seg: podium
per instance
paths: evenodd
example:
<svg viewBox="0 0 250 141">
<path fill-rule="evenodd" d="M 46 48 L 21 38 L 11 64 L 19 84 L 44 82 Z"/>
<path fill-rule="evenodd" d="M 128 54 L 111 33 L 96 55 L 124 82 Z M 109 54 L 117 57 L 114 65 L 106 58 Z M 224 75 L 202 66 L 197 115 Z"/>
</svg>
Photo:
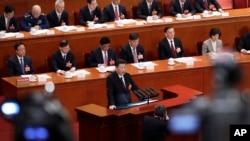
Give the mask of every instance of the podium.
<svg viewBox="0 0 250 141">
<path fill-rule="evenodd" d="M 161 104 L 166 106 L 170 110 L 187 103 L 194 99 L 198 96 L 202 95 L 202 92 L 195 90 L 179 85 L 173 85 L 175 86 L 170 86 L 162 88 L 163 96 L 163 100 L 155 101 L 148 104 L 144 104 L 140 105 L 140 104 L 130 108 L 126 108 L 118 110 L 110 110 L 105 107 L 95 104 L 90 104 L 74 108 L 77 113 L 77 119 L 79 122 L 79 141 L 84 141 L 88 140 L 97 141 L 137 141 L 141 140 L 142 129 L 143 117 L 146 115 L 152 115 L 155 106 Z M 170 135 L 167 140 L 169 141 L 173 140 L 178 141 L 178 140 L 193 141 L 198 141 L 199 139 L 198 135 L 189 137 L 185 136 L 185 137 L 173 135 Z"/>
</svg>

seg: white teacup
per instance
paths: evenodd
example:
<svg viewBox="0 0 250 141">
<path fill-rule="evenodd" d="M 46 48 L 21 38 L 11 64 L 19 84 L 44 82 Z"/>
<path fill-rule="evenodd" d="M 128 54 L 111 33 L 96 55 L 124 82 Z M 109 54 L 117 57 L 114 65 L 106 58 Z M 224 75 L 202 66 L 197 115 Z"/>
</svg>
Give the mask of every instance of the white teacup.
<svg viewBox="0 0 250 141">
<path fill-rule="evenodd" d="M 144 69 L 144 66 L 142 62 L 139 62 L 138 65 L 138 69 Z"/>
<path fill-rule="evenodd" d="M 106 72 L 106 69 L 104 65 L 100 65 L 99 67 L 99 71 L 102 72 Z"/>
<path fill-rule="evenodd" d="M 122 20 L 118 20 L 118 23 L 117 21 L 118 26 L 123 26 L 123 24 Z"/>
<path fill-rule="evenodd" d="M 32 74 L 29 78 L 30 81 L 33 82 L 31 81 L 36 81 L 36 77 L 33 75 Z"/>
<path fill-rule="evenodd" d="M 204 16 L 208 16 L 209 14 L 210 13 L 206 10 L 204 10 L 203 14 Z"/>
<path fill-rule="evenodd" d="M 30 32 L 32 33 L 30 34 L 34 34 L 38 31 L 34 28 L 31 28 Z"/>
<path fill-rule="evenodd" d="M 72 77 L 72 76 L 71 72 L 67 71 L 66 73 L 65 71 L 65 77 Z"/>
<path fill-rule="evenodd" d="M 89 21 L 88 26 L 90 29 L 94 29 L 94 22 L 90 22 Z"/>
<path fill-rule="evenodd" d="M 0 33 L 0 37 L 4 37 L 5 35 L 5 31 L 1 31 Z"/>
<path fill-rule="evenodd" d="M 148 16 L 147 19 L 148 22 L 150 22 L 154 19 L 153 18 L 152 16 Z"/>
<path fill-rule="evenodd" d="M 169 58 L 168 60 L 168 64 L 172 65 L 173 63 L 174 65 L 174 59 L 173 58 Z"/>
<path fill-rule="evenodd" d="M 181 19 L 182 15 L 181 14 L 177 14 L 176 17 L 177 19 Z"/>
</svg>

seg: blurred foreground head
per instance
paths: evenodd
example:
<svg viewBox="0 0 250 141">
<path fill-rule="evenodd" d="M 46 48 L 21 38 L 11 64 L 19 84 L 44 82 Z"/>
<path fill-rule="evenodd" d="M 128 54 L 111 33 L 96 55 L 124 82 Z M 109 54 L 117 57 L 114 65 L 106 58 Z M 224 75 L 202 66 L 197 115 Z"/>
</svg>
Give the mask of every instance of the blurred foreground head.
<svg viewBox="0 0 250 141">
<path fill-rule="evenodd" d="M 2 112 L 6 118 L 12 121 L 14 126 L 15 134 L 15 141 L 69 141 L 73 141 L 73 135 L 69 121 L 68 116 L 66 112 L 58 100 L 52 98 L 47 95 L 43 92 L 36 92 L 28 94 L 24 99 L 17 102 L 11 101 L 5 101 L 1 107 Z"/>
<path fill-rule="evenodd" d="M 242 78 L 242 73 L 240 69 L 238 64 L 235 62 L 234 57 L 232 54 L 228 53 L 220 53 L 216 59 L 215 58 L 214 67 L 214 73 L 215 87 L 218 88 L 234 87 L 235 86 L 239 83 Z"/>
</svg>

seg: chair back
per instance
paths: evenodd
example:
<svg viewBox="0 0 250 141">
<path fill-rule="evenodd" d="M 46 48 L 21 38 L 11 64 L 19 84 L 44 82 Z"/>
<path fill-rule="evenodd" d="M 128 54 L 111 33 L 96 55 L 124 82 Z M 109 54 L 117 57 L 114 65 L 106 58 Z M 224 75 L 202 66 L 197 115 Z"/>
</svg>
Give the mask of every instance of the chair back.
<svg viewBox="0 0 250 141">
<path fill-rule="evenodd" d="M 197 42 L 196 43 L 196 47 L 197 55 L 200 55 L 198 56 L 202 55 L 202 49 L 203 41 L 199 41 Z"/>
<path fill-rule="evenodd" d="M 73 11 L 74 17 L 74 25 L 80 25 L 80 11 L 79 10 L 75 10 Z"/>
<path fill-rule="evenodd" d="M 248 6 L 248 0 L 233 0 L 233 7 L 234 9 L 247 8 Z"/>
</svg>

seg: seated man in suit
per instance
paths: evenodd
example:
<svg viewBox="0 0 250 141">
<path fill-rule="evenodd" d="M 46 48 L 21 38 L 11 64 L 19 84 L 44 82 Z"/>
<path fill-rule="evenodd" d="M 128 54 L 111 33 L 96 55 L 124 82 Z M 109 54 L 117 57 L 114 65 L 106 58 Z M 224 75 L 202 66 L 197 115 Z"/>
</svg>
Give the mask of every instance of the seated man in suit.
<svg viewBox="0 0 250 141">
<path fill-rule="evenodd" d="M 223 10 L 221 8 L 220 4 L 215 0 L 195 0 L 195 7 L 197 11 L 197 12 L 201 13 L 205 11 L 203 10 L 212 11 L 216 11 L 223 12 Z"/>
<path fill-rule="evenodd" d="M 0 16 L 0 30 L 3 30 L 7 32 L 18 32 L 19 30 L 19 24 L 16 16 L 14 16 L 15 9 L 12 7 L 8 5 L 6 6 L 5 6 L 4 10 L 4 14 Z"/>
<path fill-rule="evenodd" d="M 108 108 L 111 109 L 116 109 L 116 105 L 117 106 L 130 103 L 131 101 L 130 90 L 137 90 L 139 89 L 132 79 L 129 73 L 126 73 L 126 61 L 122 59 L 117 59 L 118 60 L 115 63 L 116 68 L 114 73 L 113 71 L 107 78 L 106 81 L 107 92 L 108 104 Z"/>
<path fill-rule="evenodd" d="M 125 6 L 124 6 L 120 4 L 120 0 L 112 0 L 111 4 L 110 4 L 105 7 L 103 12 L 104 16 L 104 21 L 106 22 L 110 22 L 122 19 L 126 19 L 127 17 L 126 9 Z"/>
<path fill-rule="evenodd" d="M 110 39 L 107 37 L 102 37 L 100 40 L 100 47 L 97 48 L 93 50 L 92 51 L 89 56 L 88 61 L 89 65 L 92 67 L 97 67 L 101 65 L 108 66 L 114 65 L 116 60 L 117 59 L 116 54 L 114 49 L 110 48 Z"/>
<path fill-rule="evenodd" d="M 195 10 L 190 0 L 175 0 L 171 2 L 170 10 L 170 14 L 173 16 L 177 16 L 177 14 L 181 14 L 183 18 L 184 17 L 189 17 L 195 14 L 196 11 Z"/>
<path fill-rule="evenodd" d="M 164 29 L 165 38 L 160 41 L 158 45 L 158 55 L 160 60 L 165 59 L 181 57 L 185 56 L 184 55 L 184 51 L 182 45 L 182 43 L 180 39 L 175 37 L 175 32 L 173 27 L 171 26 L 169 26 Z"/>
<path fill-rule="evenodd" d="M 59 26 L 68 25 L 68 13 L 65 9 L 64 11 L 65 4 L 64 0 L 56 0 L 55 5 L 55 9 L 48 14 L 47 17 L 48 21 L 50 25 L 50 27 L 55 27 Z"/>
<path fill-rule="evenodd" d="M 139 44 L 139 35 L 136 33 L 131 33 L 129 36 L 129 43 L 124 46 L 121 50 L 121 58 L 125 60 L 128 63 L 136 63 L 146 61 L 145 54 L 144 55 L 144 50 L 143 46 Z"/>
<path fill-rule="evenodd" d="M 162 17 L 162 12 L 159 6 L 158 7 L 158 3 L 154 0 L 143 0 L 138 6 L 137 17 L 143 19 L 147 19 L 148 16 L 152 16 L 153 19 L 157 19 Z"/>
<path fill-rule="evenodd" d="M 163 105 L 156 105 L 154 109 L 154 116 L 144 116 L 143 125 L 142 137 L 142 141 L 164 141 L 164 138 L 165 134 L 169 132 L 167 128 L 168 121 L 167 120 L 169 119 L 167 113 L 166 107 Z"/>
<path fill-rule="evenodd" d="M 19 42 L 14 45 L 15 52 L 16 50 L 16 55 L 8 59 L 7 66 L 8 76 L 17 76 L 27 74 L 32 74 L 34 72 L 33 67 L 32 61 L 31 57 L 25 55 L 26 51 L 25 49 L 25 45 L 23 43 Z"/>
<path fill-rule="evenodd" d="M 65 71 L 75 71 L 76 69 L 76 65 L 73 53 L 70 50 L 69 42 L 66 40 L 62 40 L 59 45 L 59 50 L 55 52 L 52 56 L 52 64 L 55 72 L 62 74 L 65 74 Z"/>
<path fill-rule="evenodd" d="M 84 26 L 87 26 L 92 20 L 95 23 L 103 23 L 104 21 L 103 22 L 103 17 L 101 9 L 97 6 L 98 4 L 97 5 L 97 0 L 87 0 L 87 6 L 86 6 L 81 9 L 80 10 L 80 24 Z"/>
<path fill-rule="evenodd" d="M 241 37 L 241 38 L 239 42 L 238 49 L 241 53 L 248 53 L 246 52 L 250 50 L 250 32 L 245 34 Z"/>
<path fill-rule="evenodd" d="M 35 5 L 32 7 L 32 11 L 30 12 L 25 13 L 25 14 L 22 19 L 21 24 L 21 29 L 26 31 L 30 31 L 33 28 L 37 30 L 41 29 L 45 29 L 49 28 L 49 23 L 45 15 L 46 14 L 41 13 L 41 7 L 39 5 Z"/>
<path fill-rule="evenodd" d="M 219 39 L 221 35 L 221 33 L 219 29 L 217 28 L 212 28 L 210 31 L 210 38 L 204 41 L 202 47 L 202 55 L 204 55 L 208 53 L 213 52 L 215 53 L 221 51 L 223 47 L 222 40 Z"/>
</svg>

